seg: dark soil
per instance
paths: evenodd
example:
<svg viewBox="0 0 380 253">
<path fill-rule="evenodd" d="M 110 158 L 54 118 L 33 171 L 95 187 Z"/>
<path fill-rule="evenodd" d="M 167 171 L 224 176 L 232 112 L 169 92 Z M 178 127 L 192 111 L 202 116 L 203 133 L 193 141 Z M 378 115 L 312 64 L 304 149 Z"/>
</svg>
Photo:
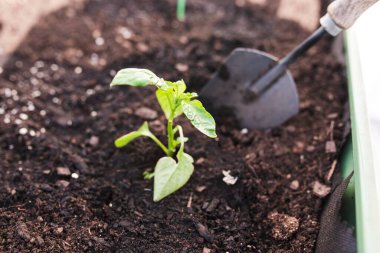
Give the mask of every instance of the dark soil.
<svg viewBox="0 0 380 253">
<path fill-rule="evenodd" d="M 150 121 L 151 128 L 164 141 L 164 118 L 154 97 L 154 89 L 123 88 L 109 89 L 109 83 L 116 70 L 126 67 L 146 67 L 170 80 L 184 79 L 192 91 L 199 91 L 227 55 L 236 47 L 252 47 L 282 56 L 308 35 L 297 23 L 274 18 L 275 3 L 267 8 L 249 4 L 239 8 L 233 1 L 201 0 L 188 1 L 188 20 L 183 24 L 175 19 L 175 0 L 152 1 L 96 0 L 59 11 L 40 21 L 4 67 L 0 82 L 0 252 L 210 252 L 271 252 L 313 252 L 317 238 L 323 199 L 313 192 L 313 183 L 317 181 L 326 185 L 330 183 L 326 176 L 338 154 L 326 152 L 325 146 L 332 133 L 339 152 L 346 126 L 345 111 L 346 93 L 343 67 L 329 54 L 331 42 L 327 37 L 290 68 L 299 87 L 301 102 L 300 113 L 280 128 L 264 131 L 242 131 L 232 119 L 219 114 L 217 131 L 219 138 L 215 141 L 204 136 L 183 119 L 179 120 L 190 140 L 185 148 L 196 160 L 195 172 L 187 185 L 177 192 L 158 203 L 152 202 L 152 182 L 142 179 L 143 170 L 152 169 L 163 153 L 150 140 L 143 138 L 118 151 L 113 145 L 114 138 L 137 128 L 145 120 L 135 114 L 137 108 L 146 107 L 158 112 L 159 118 Z M 228 170 L 239 179 L 234 186 L 223 183 L 223 170 Z M 80 176 L 76 178 L 57 174 L 57 167 L 64 167 Z"/>
</svg>

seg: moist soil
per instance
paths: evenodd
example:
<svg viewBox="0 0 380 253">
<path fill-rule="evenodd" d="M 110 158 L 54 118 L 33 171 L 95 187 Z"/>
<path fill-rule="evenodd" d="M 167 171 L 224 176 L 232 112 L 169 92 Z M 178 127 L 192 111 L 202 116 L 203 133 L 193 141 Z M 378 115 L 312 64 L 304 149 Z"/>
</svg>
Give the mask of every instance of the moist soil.
<svg viewBox="0 0 380 253">
<path fill-rule="evenodd" d="M 320 225 L 319 220 L 327 187 L 330 183 L 329 176 L 347 130 L 346 93 L 344 69 L 330 53 L 332 39 L 326 38 L 290 67 L 299 89 L 301 103 L 300 113 L 281 127 L 264 131 L 240 129 L 233 118 L 220 111 L 215 113 L 218 137 L 215 141 L 199 133 L 183 118 L 178 120 L 189 140 L 184 149 L 195 158 L 195 171 L 189 182 L 180 190 L 158 203 L 152 202 L 152 181 L 143 180 L 142 172 L 153 169 L 156 162 L 164 153 L 148 139 L 142 137 L 123 149 L 117 149 L 112 145 L 115 138 L 136 129 L 146 120 L 160 139 L 165 140 L 165 119 L 155 99 L 154 88 L 119 87 L 110 89 L 109 84 L 116 70 L 127 67 L 146 67 L 168 80 L 185 79 L 191 91 L 199 91 L 230 52 L 237 47 L 256 48 L 281 57 L 309 34 L 296 23 L 275 18 L 278 0 L 265 7 L 240 1 L 198 0 L 188 1 L 187 22 L 176 21 L 174 0 L 150 1 L 99 0 L 68 7 L 46 17 L 35 26 L 4 67 L 0 76 L 0 252 L 313 252 Z M 223 180 L 223 171 L 228 171 L 238 182 L 228 186 Z M 313 187 L 317 181 L 321 184 L 322 193 Z M 330 140 L 336 144 L 337 151 L 327 145 Z"/>
</svg>

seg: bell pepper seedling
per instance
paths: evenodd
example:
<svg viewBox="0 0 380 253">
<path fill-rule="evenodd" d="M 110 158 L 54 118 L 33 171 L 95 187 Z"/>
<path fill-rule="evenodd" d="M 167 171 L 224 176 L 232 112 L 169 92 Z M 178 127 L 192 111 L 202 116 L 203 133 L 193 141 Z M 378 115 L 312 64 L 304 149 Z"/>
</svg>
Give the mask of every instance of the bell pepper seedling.
<svg viewBox="0 0 380 253">
<path fill-rule="evenodd" d="M 120 148 L 125 146 L 135 139 L 142 136 L 149 137 L 162 149 L 166 156 L 158 160 L 153 173 L 144 172 L 144 178 L 149 179 L 154 178 L 154 188 L 153 201 L 159 201 L 179 189 L 187 183 L 194 170 L 193 159 L 190 155 L 184 152 L 184 146 L 187 139 L 184 135 L 182 127 L 179 125 L 174 126 L 174 119 L 183 114 L 187 117 L 193 126 L 201 132 L 211 138 L 216 138 L 215 122 L 211 114 L 205 109 L 200 101 L 196 99 L 197 94 L 193 92 L 186 92 L 186 85 L 184 81 L 171 82 L 158 77 L 148 69 L 127 68 L 119 71 L 111 82 L 111 86 L 122 85 L 126 85 L 138 87 L 152 85 L 157 86 L 156 97 L 164 113 L 167 120 L 167 147 L 149 130 L 148 122 L 144 122 L 139 129 L 121 137 L 115 140 L 115 146 Z M 177 161 L 172 158 L 176 154 Z"/>
<path fill-rule="evenodd" d="M 186 0 L 177 0 L 177 8 L 176 15 L 177 13 L 177 18 L 179 21 L 183 21 L 185 20 L 186 10 Z"/>
</svg>

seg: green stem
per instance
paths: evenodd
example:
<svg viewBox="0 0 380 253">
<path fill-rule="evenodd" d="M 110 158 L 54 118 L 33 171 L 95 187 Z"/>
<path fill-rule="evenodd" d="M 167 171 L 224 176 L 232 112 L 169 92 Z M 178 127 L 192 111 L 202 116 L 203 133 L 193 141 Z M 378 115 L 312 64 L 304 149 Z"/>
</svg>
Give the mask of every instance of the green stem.
<svg viewBox="0 0 380 253">
<path fill-rule="evenodd" d="M 157 137 L 152 134 L 148 136 L 164 151 L 167 156 L 172 156 L 171 152 L 169 150 Z"/>
<path fill-rule="evenodd" d="M 173 134 L 176 134 L 178 130 L 178 127 L 180 126 L 177 126 L 173 128 Z"/>
<path fill-rule="evenodd" d="M 177 0 L 177 19 L 181 21 L 184 21 L 185 20 L 186 4 L 186 0 Z"/>
<path fill-rule="evenodd" d="M 174 138 L 173 123 L 173 119 L 169 119 L 168 122 L 167 126 L 168 140 L 168 145 L 169 155 L 167 155 L 171 157 L 174 153 L 175 151 L 174 142 Z"/>
<path fill-rule="evenodd" d="M 181 126 L 178 126 L 178 129 L 181 140 L 182 139 L 180 147 L 180 152 L 183 152 L 184 148 L 184 144 L 182 143 L 184 143 L 183 139 L 184 139 L 183 131 Z"/>
</svg>

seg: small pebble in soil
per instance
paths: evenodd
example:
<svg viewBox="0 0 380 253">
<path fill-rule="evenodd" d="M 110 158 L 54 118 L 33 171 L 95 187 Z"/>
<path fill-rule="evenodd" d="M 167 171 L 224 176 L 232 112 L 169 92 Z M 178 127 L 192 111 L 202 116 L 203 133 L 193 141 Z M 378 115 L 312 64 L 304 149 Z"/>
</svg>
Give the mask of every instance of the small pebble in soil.
<svg viewBox="0 0 380 253">
<path fill-rule="evenodd" d="M 61 100 L 57 97 L 53 97 L 52 100 L 53 103 L 57 104 L 61 104 Z"/>
<path fill-rule="evenodd" d="M 189 66 L 186 64 L 181 63 L 177 63 L 175 66 L 176 69 L 180 72 L 187 72 L 189 70 Z"/>
<path fill-rule="evenodd" d="M 151 120 L 156 119 L 158 115 L 157 112 L 149 108 L 145 107 L 140 107 L 142 108 L 138 108 L 135 112 L 135 115 L 143 119 L 147 120 Z"/>
<path fill-rule="evenodd" d="M 92 111 L 91 113 L 91 117 L 95 117 L 99 114 L 95 111 Z"/>
<path fill-rule="evenodd" d="M 334 119 L 338 117 L 339 116 L 338 113 L 332 113 L 328 115 L 327 118 L 330 119 Z"/>
<path fill-rule="evenodd" d="M 219 205 L 220 201 L 218 198 L 213 198 L 209 205 L 208 206 L 206 210 L 206 212 L 210 213 L 214 211 L 217 207 Z"/>
<path fill-rule="evenodd" d="M 197 223 L 196 222 L 195 227 L 200 236 L 206 240 L 206 241 L 211 242 L 213 241 L 213 236 L 209 231 L 207 227 L 200 223 Z"/>
<path fill-rule="evenodd" d="M 82 72 L 82 68 L 80 66 L 76 66 L 78 67 L 75 67 L 74 72 L 77 74 L 81 74 Z"/>
<path fill-rule="evenodd" d="M 41 116 L 46 116 L 46 114 L 47 114 L 45 110 L 41 110 L 40 113 Z"/>
<path fill-rule="evenodd" d="M 187 36 L 182 36 L 184 35 L 180 36 L 179 40 L 181 44 L 186 44 L 190 41 L 189 40 Z"/>
<path fill-rule="evenodd" d="M 296 126 L 290 125 L 286 127 L 286 130 L 291 133 L 294 133 L 297 129 L 294 127 Z"/>
<path fill-rule="evenodd" d="M 34 137 L 38 134 L 33 130 L 31 130 L 30 129 L 29 134 L 31 137 Z"/>
<path fill-rule="evenodd" d="M 63 228 L 62 227 L 58 227 L 56 230 L 56 231 L 57 234 L 61 234 L 63 232 Z"/>
<path fill-rule="evenodd" d="M 246 3 L 245 4 L 245 0 L 235 0 L 235 5 L 239 7 L 244 7 Z"/>
<path fill-rule="evenodd" d="M 241 128 L 241 134 L 245 135 L 246 134 L 248 133 L 248 129 L 247 128 L 243 128 L 242 130 Z"/>
<path fill-rule="evenodd" d="M 201 157 L 202 158 L 197 159 L 195 163 L 195 164 L 199 165 L 204 163 L 205 162 L 205 158 Z"/>
<path fill-rule="evenodd" d="M 299 220 L 296 218 L 288 215 L 275 212 L 271 212 L 270 214 L 269 212 L 268 218 L 271 222 L 273 226 L 272 231 L 272 237 L 277 240 L 285 240 L 289 238 L 291 236 L 298 230 L 299 226 Z"/>
<path fill-rule="evenodd" d="M 61 176 L 70 176 L 71 174 L 71 172 L 68 168 L 64 167 L 57 167 L 56 170 L 58 175 Z"/>
<path fill-rule="evenodd" d="M 42 184 L 38 187 L 41 189 L 46 192 L 51 192 L 53 189 L 50 185 L 46 184 Z"/>
<path fill-rule="evenodd" d="M 72 173 L 71 176 L 73 179 L 78 179 L 79 178 L 79 174 L 76 173 Z"/>
<path fill-rule="evenodd" d="M 26 135 L 28 133 L 28 129 L 26 128 L 20 128 L 19 130 L 19 134 L 24 135 Z"/>
<path fill-rule="evenodd" d="M 325 152 L 328 153 L 336 153 L 337 150 L 336 145 L 334 141 L 327 141 L 325 145 Z"/>
<path fill-rule="evenodd" d="M 91 136 L 90 141 L 89 139 L 89 143 L 92 147 L 96 147 L 99 143 L 99 137 L 95 136 Z"/>
<path fill-rule="evenodd" d="M 93 89 L 87 89 L 86 91 L 86 95 L 90 96 L 95 94 L 95 90 Z"/>
<path fill-rule="evenodd" d="M 290 184 L 290 189 L 295 190 L 297 190 L 298 189 L 300 185 L 298 180 L 293 180 Z"/>
<path fill-rule="evenodd" d="M 127 40 L 132 38 L 133 34 L 128 28 L 124 27 L 120 27 L 119 26 L 118 31 L 122 36 L 123 38 Z"/>
<path fill-rule="evenodd" d="M 314 181 L 312 185 L 313 190 L 313 194 L 321 198 L 325 197 L 326 196 L 330 193 L 331 189 L 332 188 L 323 184 L 318 181 Z"/>
<path fill-rule="evenodd" d="M 204 247 L 202 251 L 202 253 L 211 253 L 211 249 Z"/>
<path fill-rule="evenodd" d="M 34 90 L 32 93 L 32 97 L 35 98 L 36 98 L 40 96 L 41 96 L 42 92 L 41 94 L 41 91 L 37 90 Z"/>
<path fill-rule="evenodd" d="M 100 37 L 97 37 L 95 40 L 95 44 L 99 46 L 100 46 L 104 45 L 105 41 L 104 38 Z"/>
<path fill-rule="evenodd" d="M 138 43 L 136 46 L 137 50 L 142 53 L 147 53 L 149 50 L 149 46 L 147 44 L 143 43 Z"/>
<path fill-rule="evenodd" d="M 51 70 L 53 71 L 57 71 L 59 68 L 60 67 L 56 64 L 52 64 L 50 67 Z"/>
<path fill-rule="evenodd" d="M 205 186 L 197 186 L 195 190 L 200 193 L 204 191 L 207 187 Z"/>
<path fill-rule="evenodd" d="M 21 113 L 19 116 L 20 119 L 25 121 L 26 120 L 28 119 L 28 115 L 24 113 Z"/>
<path fill-rule="evenodd" d="M 4 116 L 4 118 L 3 122 L 6 124 L 10 124 L 11 121 L 9 115 L 8 114 Z"/>
<path fill-rule="evenodd" d="M 16 109 L 12 109 L 11 112 L 12 115 L 16 115 L 18 113 L 18 109 L 14 108 Z"/>
<path fill-rule="evenodd" d="M 35 110 L 35 106 L 34 106 L 33 102 L 29 101 L 27 102 L 27 106 L 22 106 L 22 111 L 26 112 L 27 111 L 33 111 Z"/>
<path fill-rule="evenodd" d="M 70 183 L 68 181 L 64 180 L 58 180 L 56 183 L 57 186 L 61 188 L 65 188 L 68 187 Z"/>
</svg>

